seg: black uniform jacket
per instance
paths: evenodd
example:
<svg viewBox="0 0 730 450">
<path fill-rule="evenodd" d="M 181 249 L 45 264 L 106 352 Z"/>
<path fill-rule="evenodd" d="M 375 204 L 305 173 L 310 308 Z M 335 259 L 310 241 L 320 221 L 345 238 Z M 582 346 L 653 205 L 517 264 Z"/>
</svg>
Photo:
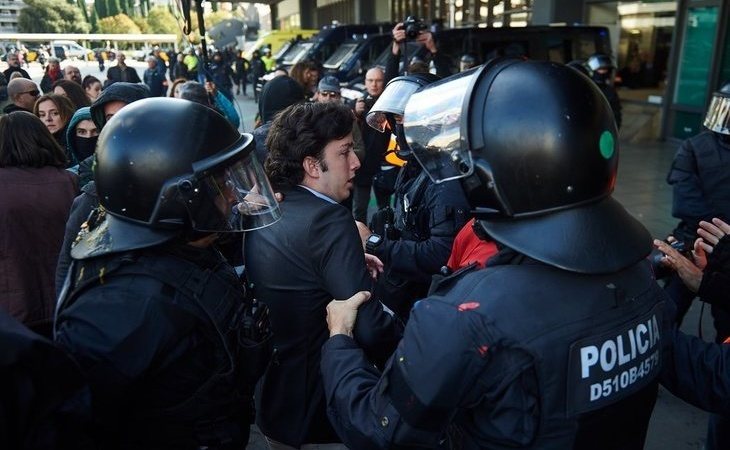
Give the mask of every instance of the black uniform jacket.
<svg viewBox="0 0 730 450">
<path fill-rule="evenodd" d="M 669 320 L 664 313 L 664 294 L 653 279 L 645 261 L 612 274 L 587 275 L 568 272 L 533 261 L 522 264 L 496 265 L 473 273 L 457 273 L 443 280 L 429 297 L 414 304 L 404 336 L 382 374 L 365 360 L 355 342 L 345 335 L 335 335 L 322 348 L 322 370 L 332 423 L 350 449 L 438 447 L 447 436 L 452 440 L 452 448 L 479 449 L 529 448 L 534 449 L 641 449 L 657 392 L 665 335 L 669 333 Z"/>
<path fill-rule="evenodd" d="M 698 337 L 687 335 L 675 329 L 671 335 L 672 341 L 672 352 L 662 368 L 662 385 L 679 398 L 697 407 L 716 414 L 730 415 L 730 345 L 710 343 L 704 341 Z"/>
<path fill-rule="evenodd" d="M 352 216 L 346 208 L 318 197 L 300 186 L 284 192 L 286 200 L 281 204 L 282 220 L 266 228 L 247 233 L 245 244 L 246 268 L 257 298 L 270 308 L 271 323 L 277 355 L 264 376 L 257 392 L 257 423 L 265 435 L 291 446 L 340 441 L 326 418 L 325 399 L 320 370 L 320 349 L 328 337 L 326 306 L 333 298 L 345 299 L 362 290 L 370 290 L 372 283 L 367 274 L 361 242 Z M 392 315 L 388 314 L 377 300 L 373 299 L 360 308 L 354 332 L 355 340 L 375 359 L 389 355 L 400 336 L 400 329 Z"/>
</svg>

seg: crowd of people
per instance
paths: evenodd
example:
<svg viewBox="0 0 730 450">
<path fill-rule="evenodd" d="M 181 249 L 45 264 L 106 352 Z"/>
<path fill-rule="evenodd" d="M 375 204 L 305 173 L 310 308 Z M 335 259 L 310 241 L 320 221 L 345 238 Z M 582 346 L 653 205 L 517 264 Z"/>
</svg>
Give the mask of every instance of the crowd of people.
<svg viewBox="0 0 730 450">
<path fill-rule="evenodd" d="M 318 62 L 305 60 L 268 81 L 257 98 L 258 120 L 252 133 L 242 133 L 233 95 L 247 95 L 247 73 L 277 69 L 258 54 L 250 62 L 234 51 L 215 52 L 206 68 L 195 51 L 168 55 L 155 48 L 141 77 L 120 52 L 102 80 L 50 59 L 39 87 L 10 54 L 6 71 L 8 103 L 0 117 L 0 224 L 0 344 L 11 349 L 0 362 L 5 382 L 0 397 L 0 447 L 24 449 L 243 449 L 255 422 L 271 449 L 512 448 L 641 449 L 660 383 L 680 398 L 712 413 L 706 448 L 726 449 L 730 393 L 728 310 L 724 297 L 730 282 L 730 202 L 723 168 L 730 135 L 730 82 L 715 93 L 705 121 L 706 131 L 682 144 L 668 175 L 679 225 L 671 236 L 657 240 L 611 196 L 618 171 L 620 117 L 605 91 L 613 66 L 599 55 L 573 66 L 501 56 L 479 66 L 474 54 L 463 55 L 460 76 L 449 77 L 431 31 L 421 29 L 415 39 L 428 50 L 428 61 L 416 61 L 400 73 L 398 61 L 407 36 L 402 24 L 397 24 L 388 66 L 367 69 L 363 97 L 346 104 L 337 78 L 324 74 Z M 715 344 L 681 333 L 677 327 L 694 297 L 711 304 L 718 332 Z M 672 275 L 660 284 L 649 255 L 655 246 Z"/>
</svg>

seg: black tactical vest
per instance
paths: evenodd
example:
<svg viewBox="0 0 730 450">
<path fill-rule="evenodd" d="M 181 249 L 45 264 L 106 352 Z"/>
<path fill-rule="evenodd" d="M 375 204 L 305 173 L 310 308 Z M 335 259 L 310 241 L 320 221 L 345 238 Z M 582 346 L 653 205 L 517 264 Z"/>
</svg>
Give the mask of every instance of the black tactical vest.
<svg viewBox="0 0 730 450">
<path fill-rule="evenodd" d="M 135 432 L 134 441 L 142 437 L 150 448 L 154 448 L 157 441 L 161 447 L 225 449 L 246 442 L 252 412 L 250 408 L 253 386 L 267 364 L 267 357 L 257 360 L 245 343 L 243 325 L 251 302 L 232 268 L 223 259 L 213 268 L 204 269 L 196 264 L 179 257 L 163 253 L 152 254 L 148 251 L 115 254 L 88 260 L 75 261 L 69 274 L 69 289 L 60 299 L 59 311 L 68 307 L 95 286 L 114 278 L 129 276 L 151 277 L 164 284 L 175 305 L 199 318 L 201 334 L 213 345 L 213 369 L 207 379 L 201 379 L 199 387 L 193 395 L 181 403 L 161 406 L 142 401 L 135 401 L 126 427 Z M 157 397 L 158 393 L 149 391 L 148 396 Z M 190 337 L 178 336 L 182 340 Z"/>
<path fill-rule="evenodd" d="M 671 328 L 664 316 L 664 295 L 653 280 L 647 262 L 643 261 L 616 274 L 604 275 L 580 275 L 540 264 L 506 265 L 470 273 L 442 283 L 427 301 L 442 301 L 460 310 L 472 309 L 490 323 L 489 335 L 495 336 L 489 347 L 496 357 L 487 361 L 479 386 L 481 398 L 463 409 L 454 420 L 461 440 L 454 446 L 464 448 L 596 449 L 641 449 L 656 397 L 664 337 Z M 442 327 L 433 333 L 452 333 L 452 328 Z"/>
</svg>

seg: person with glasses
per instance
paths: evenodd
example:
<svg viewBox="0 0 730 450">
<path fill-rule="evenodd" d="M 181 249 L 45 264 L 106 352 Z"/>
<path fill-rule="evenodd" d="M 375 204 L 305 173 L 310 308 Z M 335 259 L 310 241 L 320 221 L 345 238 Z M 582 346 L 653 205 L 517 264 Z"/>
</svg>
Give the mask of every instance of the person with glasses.
<svg viewBox="0 0 730 450">
<path fill-rule="evenodd" d="M 313 98 L 314 101 L 323 103 L 335 101 L 337 102 L 341 101 L 341 93 L 339 81 L 337 78 L 331 75 L 327 75 L 320 80 L 316 91 Z"/>
<path fill-rule="evenodd" d="M 35 103 L 40 93 L 40 92 L 36 84 L 31 80 L 24 78 L 15 78 L 9 82 L 7 87 L 8 97 L 10 99 L 11 103 L 5 106 L 3 110 L 4 113 L 8 114 L 15 111 L 23 111 L 32 112 Z"/>
</svg>

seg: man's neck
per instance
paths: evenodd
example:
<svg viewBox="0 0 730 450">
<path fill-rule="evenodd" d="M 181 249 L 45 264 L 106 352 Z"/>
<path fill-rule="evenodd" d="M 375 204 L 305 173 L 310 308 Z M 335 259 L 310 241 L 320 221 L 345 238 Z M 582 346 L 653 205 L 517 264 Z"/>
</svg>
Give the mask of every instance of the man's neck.
<svg viewBox="0 0 730 450">
<path fill-rule="evenodd" d="M 308 190 L 318 197 L 331 202 L 333 203 L 337 203 L 336 201 L 327 195 L 323 193 L 316 188 L 310 180 L 309 184 L 305 179 L 299 186 L 300 186 Z"/>
</svg>

